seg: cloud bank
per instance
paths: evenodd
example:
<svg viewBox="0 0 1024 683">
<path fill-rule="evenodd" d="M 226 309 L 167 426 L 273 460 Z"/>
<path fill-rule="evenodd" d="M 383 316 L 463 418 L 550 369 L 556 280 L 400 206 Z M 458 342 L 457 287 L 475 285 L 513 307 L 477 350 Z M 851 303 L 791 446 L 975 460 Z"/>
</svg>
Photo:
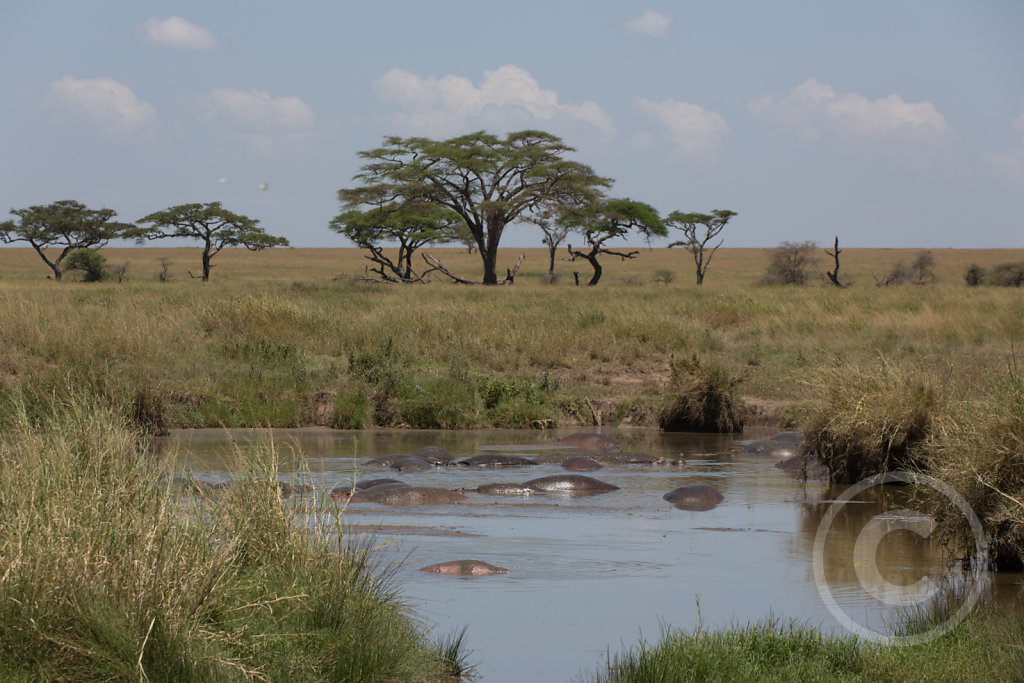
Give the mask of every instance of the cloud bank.
<svg viewBox="0 0 1024 683">
<path fill-rule="evenodd" d="M 760 118 L 781 124 L 809 139 L 819 139 L 825 131 L 834 132 L 848 139 L 898 139 L 915 143 L 932 144 L 945 141 L 952 134 L 943 116 L 931 102 L 906 102 L 900 96 L 893 94 L 873 101 L 862 95 L 854 93 L 838 93 L 834 88 L 810 78 L 783 96 L 770 95 L 753 100 L 750 104 L 751 111 Z"/>
<path fill-rule="evenodd" d="M 138 25 L 137 29 L 145 36 L 150 43 L 158 46 L 189 50 L 206 51 L 216 49 L 219 45 L 210 31 L 179 16 L 172 16 L 165 19 L 153 17 Z"/>
<path fill-rule="evenodd" d="M 61 113 L 84 121 L 113 137 L 129 136 L 153 127 L 158 119 L 154 105 L 139 99 L 129 87 L 108 78 L 89 78 L 77 79 L 70 76 L 65 76 L 51 84 L 43 101 L 45 105 Z"/>
<path fill-rule="evenodd" d="M 514 65 L 505 65 L 495 70 L 485 71 L 483 80 L 478 87 L 465 77 L 450 75 L 424 78 L 400 69 L 392 69 L 375 81 L 372 87 L 381 100 L 397 105 L 399 112 L 393 115 L 396 122 L 405 127 L 441 134 L 464 130 L 468 127 L 505 128 L 565 123 L 583 123 L 609 135 L 614 129 L 609 118 L 595 102 L 586 102 L 577 105 L 561 103 L 553 90 L 540 88 L 539 84 L 526 70 Z"/>
</svg>

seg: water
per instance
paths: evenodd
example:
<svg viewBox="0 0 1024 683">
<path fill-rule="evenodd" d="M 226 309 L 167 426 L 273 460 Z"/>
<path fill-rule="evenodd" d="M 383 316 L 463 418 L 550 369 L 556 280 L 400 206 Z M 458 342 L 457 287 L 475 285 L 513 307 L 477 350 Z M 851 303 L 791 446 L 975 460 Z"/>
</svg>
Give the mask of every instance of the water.
<svg viewBox="0 0 1024 683">
<path fill-rule="evenodd" d="M 919 518 L 900 511 L 907 505 L 905 490 L 873 488 L 843 506 L 825 535 L 815 580 L 814 550 L 822 519 L 842 490 L 819 482 L 797 482 L 775 467 L 771 457 L 730 454 L 731 436 L 664 434 L 647 430 L 605 430 L 625 443 L 624 448 L 664 457 L 679 464 L 610 466 L 587 474 L 621 487 L 618 491 L 584 498 L 543 494 L 510 498 L 470 494 L 462 504 L 394 509 L 375 504 L 350 505 L 344 517 L 355 533 L 374 528 L 385 558 L 405 559 L 397 575 L 415 612 L 440 635 L 468 625 L 467 641 L 482 681 L 569 681 L 598 668 L 605 657 L 643 639 L 654 643 L 664 627 L 711 629 L 773 617 L 841 633 L 857 628 L 886 634 L 900 605 L 916 602 L 928 585 L 959 574 L 935 544 L 919 535 Z M 566 471 L 551 463 L 521 468 L 436 468 L 424 473 L 403 474 L 358 465 L 377 455 L 412 452 L 425 445 L 441 445 L 460 457 L 496 450 L 537 456 L 570 431 L 474 431 L 470 432 L 275 430 L 273 440 L 285 446 L 282 479 L 296 478 L 299 459 L 287 454 L 301 451 L 309 467 L 304 479 L 323 492 L 365 476 L 389 476 L 417 485 L 473 488 L 487 482 L 517 482 Z M 214 483 L 231 478 L 232 448 L 224 430 L 175 432 L 194 476 Z M 725 498 L 713 511 L 696 512 L 674 509 L 661 496 L 681 484 L 711 483 Z M 456 559 L 482 560 L 511 570 L 509 574 L 467 578 L 419 572 L 420 567 Z M 268 438 L 271 434 L 236 430 L 229 434 L 243 449 Z M 818 589 L 824 582 L 832 608 Z"/>
</svg>

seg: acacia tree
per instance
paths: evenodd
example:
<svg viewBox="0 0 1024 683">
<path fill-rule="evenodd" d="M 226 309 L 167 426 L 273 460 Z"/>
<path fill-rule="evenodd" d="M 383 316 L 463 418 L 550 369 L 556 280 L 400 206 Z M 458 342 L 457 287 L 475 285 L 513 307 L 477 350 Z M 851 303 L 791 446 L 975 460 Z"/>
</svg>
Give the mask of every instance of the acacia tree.
<svg viewBox="0 0 1024 683">
<path fill-rule="evenodd" d="M 188 238 L 201 240 L 203 244 L 201 278 L 204 282 L 209 280 L 212 258 L 224 248 L 242 246 L 253 251 L 276 246 L 288 246 L 288 239 L 267 234 L 258 224 L 257 220 L 233 213 L 223 208 L 219 201 L 205 204 L 185 204 L 171 207 L 164 211 L 152 213 L 139 220 L 140 227 L 134 235 L 138 241 L 171 238 Z"/>
<path fill-rule="evenodd" d="M 669 247 L 683 246 L 690 250 L 696 266 L 696 285 L 702 285 L 707 270 L 715 252 L 724 241 L 724 237 L 709 249 L 708 245 L 723 231 L 729 221 L 737 213 L 729 210 L 715 210 L 709 214 L 674 211 L 666 218 L 665 223 L 682 231 L 685 239 L 669 244 Z"/>
<path fill-rule="evenodd" d="M 562 221 L 574 230 L 582 235 L 587 245 L 586 250 L 576 249 L 569 245 L 570 262 L 578 258 L 587 259 L 594 271 L 588 286 L 595 286 L 601 278 L 603 270 L 597 258 L 601 253 L 616 256 L 623 260 L 635 258 L 639 251 L 616 251 L 605 247 L 607 241 L 622 237 L 634 229 L 646 237 L 667 235 L 667 229 L 654 208 L 647 204 L 628 199 L 612 199 L 603 201 L 583 211 L 575 210 L 564 213 Z"/>
<path fill-rule="evenodd" d="M 589 166 L 563 158 L 565 154 L 575 151 L 556 136 L 541 131 L 527 130 L 508 134 L 502 138 L 482 131 L 442 141 L 419 138 L 386 137 L 383 147 L 359 153 L 366 162 L 354 178 L 368 187 L 375 187 L 386 193 L 389 201 L 426 201 L 448 208 L 460 216 L 478 249 L 483 263 L 483 284 L 497 284 L 497 249 L 506 225 L 545 205 L 571 198 L 598 197 L 602 188 L 610 186 L 610 180 L 596 175 Z"/>
<path fill-rule="evenodd" d="M 52 271 L 54 280 L 61 280 L 63 273 L 63 260 L 74 250 L 104 247 L 111 239 L 126 237 L 136 228 L 133 224 L 112 221 L 117 213 L 110 209 L 91 209 L 74 200 L 60 200 L 47 205 L 37 205 L 22 209 L 12 209 L 10 213 L 21 218 L 17 223 L 11 220 L 0 223 L 0 241 L 6 244 L 24 242 L 29 244 Z M 60 250 L 55 252 L 47 252 L 50 249 Z"/>
<path fill-rule="evenodd" d="M 549 280 L 553 282 L 556 256 L 558 248 L 567 239 L 570 229 L 568 225 L 558 220 L 558 214 L 557 209 L 549 207 L 525 217 L 526 221 L 539 227 L 543 234 L 542 242 L 549 249 Z"/>
<path fill-rule="evenodd" d="M 330 228 L 346 237 L 358 246 L 371 252 L 366 258 L 377 265 L 373 270 L 385 281 L 418 281 L 422 278 L 412 268 L 412 257 L 417 249 L 427 244 L 448 242 L 458 239 L 459 230 L 464 224 L 460 216 L 454 212 L 439 205 L 416 201 L 387 202 L 385 196 L 371 188 L 339 191 L 339 197 L 348 209 L 330 221 Z M 384 253 L 384 242 L 398 242 L 398 255 L 394 261 Z M 360 211 L 359 206 L 371 206 Z"/>
</svg>

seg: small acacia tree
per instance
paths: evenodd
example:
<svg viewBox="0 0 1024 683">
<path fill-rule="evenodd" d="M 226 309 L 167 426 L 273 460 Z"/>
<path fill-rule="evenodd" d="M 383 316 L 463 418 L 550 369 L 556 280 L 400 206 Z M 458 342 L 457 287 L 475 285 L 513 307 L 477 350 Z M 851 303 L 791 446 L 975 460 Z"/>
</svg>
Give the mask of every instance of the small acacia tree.
<svg viewBox="0 0 1024 683">
<path fill-rule="evenodd" d="M 673 212 L 666 218 L 665 223 L 683 232 L 684 239 L 670 244 L 669 248 L 679 246 L 688 248 L 692 253 L 696 267 L 696 284 L 701 285 L 714 254 L 724 241 L 724 238 L 712 247 L 707 247 L 724 229 L 732 217 L 737 213 L 729 210 L 714 210 L 710 214 Z"/>
<path fill-rule="evenodd" d="M 61 280 L 63 273 L 63 260 L 74 250 L 104 247 L 111 239 L 129 237 L 135 228 L 133 224 L 112 221 L 117 213 L 110 209 L 90 209 L 83 204 L 73 200 L 60 200 L 47 205 L 37 205 L 22 209 L 13 209 L 10 213 L 21 218 L 17 223 L 11 220 L 0 223 L 0 240 L 7 245 L 22 242 L 29 244 L 52 271 L 54 280 Z"/>
<path fill-rule="evenodd" d="M 567 211 L 560 220 L 584 237 L 587 247 L 577 250 L 568 245 L 571 262 L 580 257 L 587 260 L 593 268 L 593 276 L 587 285 L 594 286 L 600 281 L 603 270 L 597 258 L 601 253 L 616 256 L 623 260 L 635 258 L 639 251 L 618 251 L 607 248 L 606 243 L 610 240 L 624 236 L 635 229 L 646 237 L 667 235 L 667 229 L 655 209 L 647 204 L 628 199 L 611 199 L 590 206 L 582 210 Z"/>
<path fill-rule="evenodd" d="M 171 238 L 186 238 L 197 239 L 203 242 L 201 279 L 208 282 L 212 266 L 211 259 L 224 248 L 241 246 L 254 251 L 276 246 L 288 246 L 288 239 L 267 234 L 258 224 L 257 220 L 233 213 L 223 208 L 219 201 L 205 204 L 188 204 L 171 207 L 164 211 L 150 214 L 139 220 L 140 227 L 134 234 L 138 241 Z"/>
<path fill-rule="evenodd" d="M 770 251 L 769 256 L 769 263 L 762 282 L 768 284 L 785 284 L 806 285 L 817 260 L 815 254 L 817 246 L 813 241 L 807 241 L 800 243 L 785 241 Z"/>
<path fill-rule="evenodd" d="M 412 257 L 416 250 L 428 244 L 450 242 L 458 239 L 460 229 L 464 224 L 460 216 L 454 212 L 435 204 L 411 201 L 390 201 L 388 196 L 363 190 L 343 190 L 338 194 L 347 209 L 330 222 L 330 228 L 346 237 L 358 246 L 371 252 L 365 257 L 377 266 L 373 269 L 384 281 L 401 282 L 421 281 L 422 277 L 413 270 Z M 383 245 L 388 242 L 399 244 L 397 258 L 393 260 L 385 254 Z M 358 207 L 368 205 L 372 207 L 361 211 Z"/>
</svg>

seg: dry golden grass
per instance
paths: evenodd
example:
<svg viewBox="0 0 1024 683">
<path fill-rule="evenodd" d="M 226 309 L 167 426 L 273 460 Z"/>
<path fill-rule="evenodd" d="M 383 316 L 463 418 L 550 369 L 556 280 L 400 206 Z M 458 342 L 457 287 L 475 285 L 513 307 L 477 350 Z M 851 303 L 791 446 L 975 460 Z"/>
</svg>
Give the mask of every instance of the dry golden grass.
<svg viewBox="0 0 1024 683">
<path fill-rule="evenodd" d="M 934 250 L 938 283 L 921 287 L 874 287 L 897 260 L 911 261 L 918 250 L 843 250 L 841 278 L 853 286 L 842 290 L 819 283 L 805 287 L 758 285 L 768 260 L 766 249 L 719 249 L 702 287 L 696 287 L 689 253 L 678 249 L 643 250 L 635 260 L 606 259 L 604 280 L 595 288 L 573 286 L 572 268 L 588 276 L 585 264 L 557 262 L 558 282 L 546 284 L 547 250 L 503 249 L 499 263 L 511 266 L 521 252 L 527 255 L 514 287 L 466 287 L 438 279 L 427 285 L 401 286 L 360 282 L 367 261 L 356 249 L 225 250 L 215 258 L 212 280 L 205 284 L 188 276 L 199 269 L 198 249 L 104 249 L 109 263 L 129 262 L 127 281 L 92 284 L 45 280 L 46 268 L 32 250 L 0 248 L 0 337 L 0 386 L 50 386 L 57 376 L 79 371 L 126 401 L 155 396 L 175 409 L 172 424 L 310 424 L 334 398 L 360 406 L 380 392 L 348 368 L 353 355 L 379 350 L 390 341 L 405 382 L 443 384 L 473 394 L 487 378 L 510 378 L 536 383 L 577 409 L 584 399 L 653 402 L 666 383 L 672 357 L 699 355 L 742 377 L 741 395 L 778 402 L 820 398 L 814 382 L 822 370 L 877 367 L 880 357 L 898 365 L 912 363 L 962 386 L 1006 361 L 1014 341 L 1024 336 L 1020 290 L 965 286 L 962 274 L 972 262 L 984 267 L 1024 259 L 1024 250 Z M 461 249 L 432 249 L 450 269 L 470 277 L 479 276 L 480 258 Z M 486 406 L 472 404 L 475 417 L 464 427 L 487 423 Z M 675 279 L 667 285 L 653 281 L 659 270 L 672 270 Z M 158 281 L 163 259 L 169 262 L 170 283 Z M 591 417 L 570 407 L 568 411 L 585 421 Z"/>
</svg>

